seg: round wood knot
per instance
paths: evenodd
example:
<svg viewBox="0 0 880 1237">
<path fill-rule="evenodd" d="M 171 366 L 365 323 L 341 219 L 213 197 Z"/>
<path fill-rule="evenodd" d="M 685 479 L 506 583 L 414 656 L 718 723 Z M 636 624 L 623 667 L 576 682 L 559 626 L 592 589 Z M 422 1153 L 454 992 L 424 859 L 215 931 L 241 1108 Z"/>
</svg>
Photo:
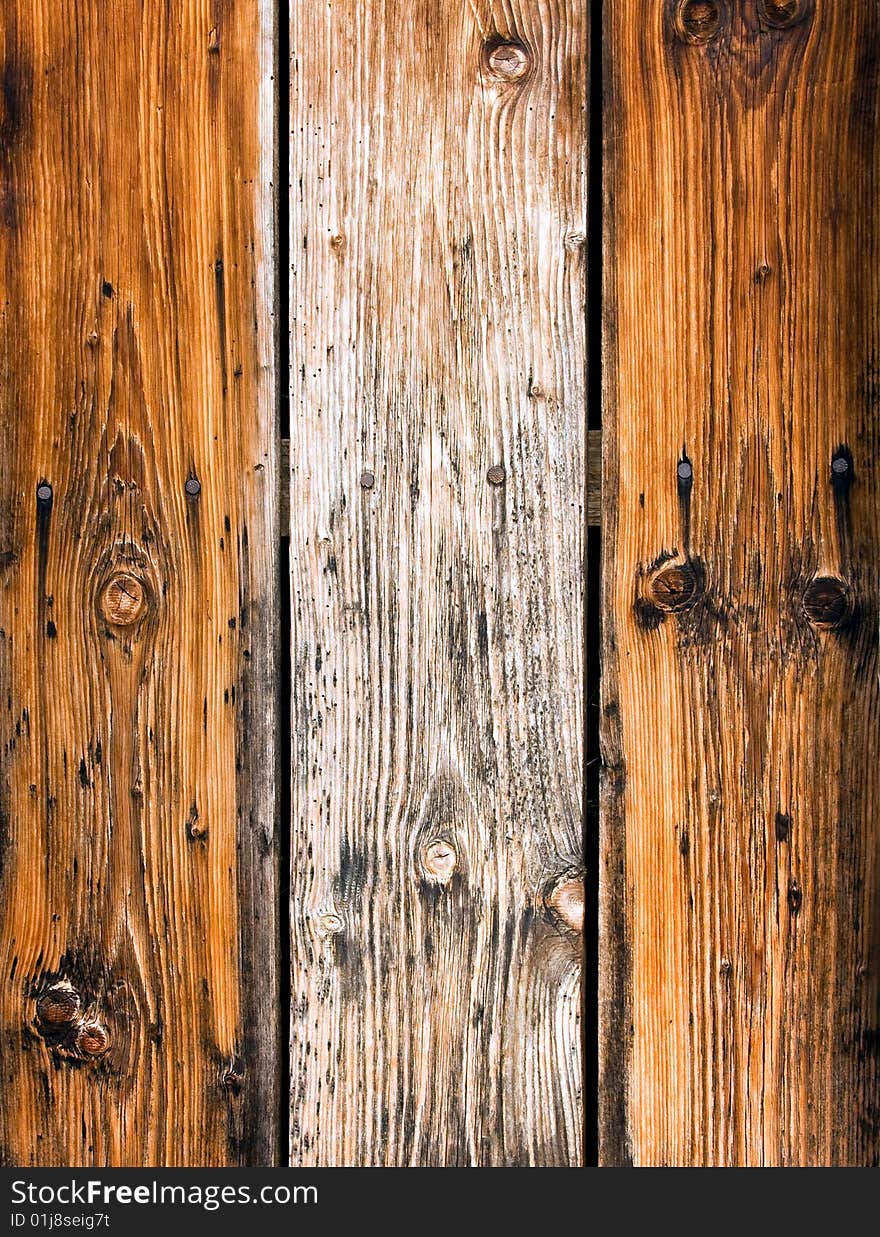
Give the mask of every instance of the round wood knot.
<svg viewBox="0 0 880 1237">
<path fill-rule="evenodd" d="M 41 995 L 37 1001 L 37 1014 L 40 1021 L 48 1027 L 61 1027 L 68 1026 L 74 1023 L 78 1017 L 81 1003 L 79 994 L 69 987 L 57 987 L 49 990 Z"/>
<path fill-rule="evenodd" d="M 235 1095 L 241 1094 L 244 1082 L 244 1075 L 241 1069 L 233 1067 L 223 1072 L 222 1081 L 224 1087 Z"/>
<path fill-rule="evenodd" d="M 530 68 L 531 60 L 528 50 L 520 43 L 513 41 L 499 41 L 488 44 L 485 55 L 485 62 L 490 73 L 498 80 L 508 82 L 520 81 L 527 76 Z"/>
<path fill-rule="evenodd" d="M 316 925 L 319 937 L 325 938 L 336 935 L 342 932 L 344 928 L 344 923 L 342 918 L 335 910 L 326 910 L 318 914 L 316 921 Z"/>
<path fill-rule="evenodd" d="M 451 880 L 457 865 L 457 854 L 453 846 L 447 840 L 438 838 L 430 841 L 424 846 L 422 853 L 422 867 L 425 878 L 435 884 L 446 885 Z"/>
<path fill-rule="evenodd" d="M 583 932 L 585 912 L 585 888 L 583 875 L 568 872 L 553 884 L 545 898 L 545 905 L 558 924 L 569 931 L 579 933 Z"/>
<path fill-rule="evenodd" d="M 765 24 L 775 28 L 785 28 L 794 24 L 803 14 L 803 5 L 800 0 L 759 0 L 759 15 Z"/>
<path fill-rule="evenodd" d="M 849 614 L 849 595 L 845 582 L 833 577 L 820 576 L 815 578 L 807 587 L 803 599 L 804 610 L 808 619 L 816 626 L 829 629 L 840 626 Z"/>
<path fill-rule="evenodd" d="M 676 26 L 679 36 L 687 42 L 695 44 L 705 44 L 717 35 L 721 22 L 721 7 L 715 0 L 684 0 L 679 5 L 676 15 Z"/>
<path fill-rule="evenodd" d="M 101 599 L 101 611 L 106 621 L 115 626 L 127 626 L 135 623 L 142 617 L 147 605 L 146 591 L 141 581 L 131 574 L 120 574 L 112 578 L 105 587 Z"/>
<path fill-rule="evenodd" d="M 649 599 L 657 609 L 665 613 L 679 613 L 690 609 L 697 601 L 700 589 L 697 573 L 689 562 L 665 565 L 656 572 L 649 582 Z"/>
<path fill-rule="evenodd" d="M 76 1041 L 76 1047 L 81 1054 L 87 1057 L 96 1058 L 102 1056 L 108 1051 L 111 1041 L 109 1033 L 104 1026 L 96 1022 L 89 1022 L 82 1025 L 77 1032 Z"/>
</svg>

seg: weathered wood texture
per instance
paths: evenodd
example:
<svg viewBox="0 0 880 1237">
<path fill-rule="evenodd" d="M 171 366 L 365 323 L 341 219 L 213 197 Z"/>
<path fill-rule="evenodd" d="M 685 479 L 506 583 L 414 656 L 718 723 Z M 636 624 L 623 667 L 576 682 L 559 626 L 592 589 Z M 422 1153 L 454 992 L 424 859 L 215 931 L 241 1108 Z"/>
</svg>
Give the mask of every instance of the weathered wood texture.
<svg viewBox="0 0 880 1237">
<path fill-rule="evenodd" d="M 878 800 L 878 324 L 878 91 L 880 10 L 873 0 L 687 3 L 608 0 L 605 31 L 607 155 L 604 650 L 604 825 L 602 867 L 603 1161 L 649 1164 L 871 1164 L 880 1156 L 878 1069 Z"/>
<path fill-rule="evenodd" d="M 587 431 L 586 519 L 589 526 L 599 526 L 601 522 L 601 430 L 593 430 Z M 285 536 L 289 535 L 290 524 L 289 452 L 290 443 L 288 438 L 282 438 L 280 445 L 280 493 L 279 498 L 281 535 Z"/>
<path fill-rule="evenodd" d="M 270 183 L 273 152 L 271 5 L 256 2 L 145 4 L 140 0 L 6 1 L 0 14 L 0 601 L 2 872 L 0 879 L 0 1140 L 4 1162 L 18 1164 L 234 1164 L 275 1158 L 278 1126 L 274 726 L 276 548 Z"/>
<path fill-rule="evenodd" d="M 291 519 L 293 712 L 291 1160 L 311 1164 L 568 1164 L 582 1156 L 581 1044 L 583 548 L 585 517 L 585 198 L 587 23 L 584 4 L 560 0 L 389 3 L 382 0 L 344 0 L 331 6 L 296 0 L 292 6 L 291 313 Z"/>
</svg>

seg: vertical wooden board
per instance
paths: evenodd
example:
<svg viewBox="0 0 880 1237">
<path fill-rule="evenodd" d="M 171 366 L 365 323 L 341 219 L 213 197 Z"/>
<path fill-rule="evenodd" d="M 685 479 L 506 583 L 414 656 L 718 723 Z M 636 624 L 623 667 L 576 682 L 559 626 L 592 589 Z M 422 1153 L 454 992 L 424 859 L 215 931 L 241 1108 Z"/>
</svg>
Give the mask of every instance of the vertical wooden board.
<svg viewBox="0 0 880 1237">
<path fill-rule="evenodd" d="M 587 22 L 583 5 L 561 0 L 394 5 L 386 0 L 343 0 L 332 5 L 296 0 L 292 7 L 291 314 L 291 515 L 293 712 L 292 827 L 292 1161 L 301 1164 L 570 1164 L 582 1157 L 581 1050 L 583 548 L 585 517 L 585 190 Z"/>
<path fill-rule="evenodd" d="M 3 1162 L 18 1165 L 224 1165 L 275 1159 L 278 1125 L 274 693 L 276 564 L 271 201 L 273 138 L 271 5 L 250 0 L 145 5 L 139 0 L 8 1 L 0 16 L 0 604 L 2 871 L 0 878 L 0 1134 Z"/>
<path fill-rule="evenodd" d="M 668 3 L 609 0 L 605 24 L 607 149 L 604 656 L 604 821 L 602 877 L 603 1161 L 648 1164 L 872 1164 L 880 1154 L 878 1052 L 878 635 L 878 91 L 880 11 L 874 3 L 809 0 Z"/>
</svg>

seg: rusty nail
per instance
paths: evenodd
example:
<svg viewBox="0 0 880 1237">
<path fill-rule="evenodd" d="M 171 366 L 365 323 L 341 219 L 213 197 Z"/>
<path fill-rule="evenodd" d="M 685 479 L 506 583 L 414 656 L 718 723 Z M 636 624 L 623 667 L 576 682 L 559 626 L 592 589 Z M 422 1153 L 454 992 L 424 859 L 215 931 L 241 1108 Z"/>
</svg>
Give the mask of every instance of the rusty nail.
<svg viewBox="0 0 880 1237">
<path fill-rule="evenodd" d="M 492 465 L 487 472 L 487 479 L 491 485 L 497 486 L 501 485 L 505 480 L 505 468 L 501 465 Z"/>
</svg>

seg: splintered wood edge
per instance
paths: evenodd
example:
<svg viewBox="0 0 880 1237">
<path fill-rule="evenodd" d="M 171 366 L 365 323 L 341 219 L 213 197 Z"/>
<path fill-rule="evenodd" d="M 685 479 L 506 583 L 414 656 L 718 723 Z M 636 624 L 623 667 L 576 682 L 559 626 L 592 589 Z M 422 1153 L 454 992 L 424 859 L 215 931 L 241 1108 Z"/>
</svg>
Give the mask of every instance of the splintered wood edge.
<svg viewBox="0 0 880 1237">
<path fill-rule="evenodd" d="M 601 430 L 589 430 L 587 434 L 587 526 L 601 526 L 601 478 L 602 434 Z M 283 437 L 280 441 L 280 451 L 279 504 L 281 537 L 288 537 L 290 530 L 290 440 Z"/>
</svg>

